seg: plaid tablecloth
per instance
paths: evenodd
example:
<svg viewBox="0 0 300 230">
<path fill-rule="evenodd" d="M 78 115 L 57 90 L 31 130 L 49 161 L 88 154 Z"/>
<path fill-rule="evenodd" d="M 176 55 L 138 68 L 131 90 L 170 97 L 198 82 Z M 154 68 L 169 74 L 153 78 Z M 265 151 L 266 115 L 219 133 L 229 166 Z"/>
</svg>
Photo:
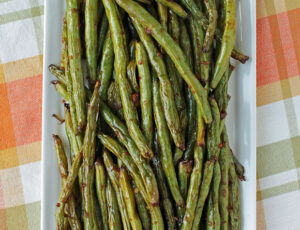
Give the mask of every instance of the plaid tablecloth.
<svg viewBox="0 0 300 230">
<path fill-rule="evenodd" d="M 284 230 L 300 230 L 300 225 L 300 78 L 300 0 L 257 0 L 257 148 L 257 229 Z M 14 230 L 19 229 L 40 229 L 41 169 L 41 123 L 42 101 L 42 61 L 43 39 L 43 0 L 0 0 L 0 229 Z"/>
</svg>

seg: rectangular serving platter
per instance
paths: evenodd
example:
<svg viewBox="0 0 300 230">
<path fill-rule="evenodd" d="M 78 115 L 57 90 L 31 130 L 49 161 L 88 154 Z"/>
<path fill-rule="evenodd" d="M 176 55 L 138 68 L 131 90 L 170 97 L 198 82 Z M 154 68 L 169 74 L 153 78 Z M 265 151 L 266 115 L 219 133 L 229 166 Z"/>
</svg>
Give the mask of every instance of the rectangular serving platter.
<svg viewBox="0 0 300 230">
<path fill-rule="evenodd" d="M 229 92 L 231 99 L 229 103 L 227 123 L 231 148 L 240 161 L 245 167 L 247 180 L 241 183 L 241 196 L 242 230 L 252 230 L 256 229 L 256 8 L 255 1 L 237 1 L 237 34 L 236 45 L 246 54 L 250 56 L 250 60 L 245 65 L 232 61 L 236 68 L 230 80 L 229 88 Z M 44 41 L 43 100 L 42 135 L 42 203 L 41 228 L 44 230 L 51 230 L 55 229 L 55 221 L 54 214 L 57 200 L 61 185 L 57 166 L 52 137 L 52 134 L 59 134 L 65 144 L 67 140 L 64 129 L 64 125 L 60 125 L 56 120 L 51 117 L 53 113 L 63 116 L 63 110 L 62 99 L 55 90 L 51 83 L 54 78 L 47 69 L 50 64 L 59 64 L 61 52 L 61 44 L 62 22 L 65 10 L 65 1 L 57 0 L 45 1 Z"/>
</svg>

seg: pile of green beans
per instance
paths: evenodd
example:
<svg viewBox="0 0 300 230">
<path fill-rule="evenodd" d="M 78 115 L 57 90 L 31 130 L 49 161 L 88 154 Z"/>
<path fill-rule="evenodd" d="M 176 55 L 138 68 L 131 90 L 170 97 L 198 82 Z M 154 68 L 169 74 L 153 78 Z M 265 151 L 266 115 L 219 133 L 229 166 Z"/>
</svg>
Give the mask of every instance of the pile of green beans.
<svg viewBox="0 0 300 230">
<path fill-rule="evenodd" d="M 69 155 L 59 135 L 53 134 L 55 152 L 62 186 L 55 209 L 56 227 L 59 230 L 73 229 L 104 230 L 148 230 L 177 229 L 186 230 L 211 229 L 218 230 L 241 230 L 240 195 L 240 181 L 246 180 L 244 167 L 232 153 L 225 123 L 229 99 L 228 90 L 228 83 L 234 68 L 229 61 L 231 57 L 244 64 L 249 58 L 235 47 L 236 27 L 236 0 L 182 0 L 178 1 L 160 0 L 66 0 L 67 8 L 63 22 L 61 66 L 49 65 L 49 71 L 57 78 L 51 82 L 59 94 L 63 97 L 64 115 L 52 114 L 60 123 L 64 123 L 70 151 Z"/>
</svg>

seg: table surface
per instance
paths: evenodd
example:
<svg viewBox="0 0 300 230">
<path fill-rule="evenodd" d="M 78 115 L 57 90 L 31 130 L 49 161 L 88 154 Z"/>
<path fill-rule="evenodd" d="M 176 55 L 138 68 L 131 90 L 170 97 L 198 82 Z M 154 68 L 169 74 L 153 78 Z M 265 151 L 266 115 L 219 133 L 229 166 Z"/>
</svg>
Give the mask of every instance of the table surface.
<svg viewBox="0 0 300 230">
<path fill-rule="evenodd" d="M 257 229 L 288 230 L 300 230 L 300 224 L 300 99 L 300 0 L 257 0 Z M 43 14 L 44 0 L 0 0 L 0 128 L 0 229 L 40 229 L 41 169 L 41 124 L 42 102 Z"/>
</svg>

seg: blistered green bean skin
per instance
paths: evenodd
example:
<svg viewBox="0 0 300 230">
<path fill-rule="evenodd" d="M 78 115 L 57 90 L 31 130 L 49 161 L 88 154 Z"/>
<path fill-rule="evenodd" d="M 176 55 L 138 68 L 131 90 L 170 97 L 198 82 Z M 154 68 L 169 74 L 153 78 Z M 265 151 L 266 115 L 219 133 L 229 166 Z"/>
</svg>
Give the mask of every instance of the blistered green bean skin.
<svg viewBox="0 0 300 230">
<path fill-rule="evenodd" d="M 137 66 L 138 67 L 140 90 L 140 94 L 141 116 L 141 123 L 142 129 L 147 140 L 150 146 L 152 146 L 153 140 L 154 129 L 153 126 L 152 99 L 152 88 L 151 75 L 148 63 L 148 59 L 146 51 L 142 43 L 140 42 L 136 42 L 135 47 L 135 54 Z"/>
<path fill-rule="evenodd" d="M 62 187 L 65 183 L 65 180 L 68 174 L 68 165 L 67 158 L 64 151 L 61 140 L 58 135 L 54 135 L 53 133 L 52 137 L 53 136 L 54 143 L 56 155 L 57 163 L 61 179 L 61 181 Z M 68 221 L 66 217 L 64 217 L 64 213 L 62 211 L 61 215 L 57 216 L 56 215 L 56 219 L 57 227 L 61 227 L 61 229 L 67 229 L 68 227 Z"/>
<path fill-rule="evenodd" d="M 55 87 L 55 88 L 57 91 L 64 99 L 69 100 L 69 96 L 66 88 L 60 81 L 52 81 L 52 83 Z"/>
<path fill-rule="evenodd" d="M 65 183 L 59 195 L 58 201 L 56 205 L 55 216 L 56 220 L 61 220 L 61 218 L 59 217 L 63 216 L 64 210 L 64 205 L 68 199 L 72 191 L 72 188 L 75 181 L 78 175 L 79 170 L 82 162 L 82 151 L 80 151 L 75 157 L 73 160 L 73 164 L 72 165 Z M 64 225 L 62 221 L 58 221 L 56 227 L 57 225 L 57 230 L 62 230 Z"/>
<path fill-rule="evenodd" d="M 157 133 L 156 131 L 154 141 L 154 145 L 155 155 L 152 161 L 154 168 L 155 173 L 158 181 L 159 190 L 160 192 L 162 205 L 166 222 L 168 230 L 172 230 L 176 228 L 176 224 L 174 216 L 173 206 L 171 200 L 171 195 L 169 190 L 168 187 L 164 172 L 160 161 L 161 153 L 159 148 L 158 137 Z"/>
<path fill-rule="evenodd" d="M 116 82 L 112 81 L 108 89 L 108 93 L 107 102 L 109 106 L 118 116 L 120 118 L 123 120 L 124 120 L 124 114 L 122 105 L 121 100 L 119 89 L 119 88 Z"/>
<path fill-rule="evenodd" d="M 239 181 L 234 166 L 233 157 L 231 154 L 230 158 L 229 175 L 230 186 L 229 197 L 229 202 L 231 210 L 230 210 L 229 214 L 230 218 L 229 217 L 230 222 L 230 226 L 232 230 L 239 230 L 241 229 L 240 210 L 240 198 Z"/>
<path fill-rule="evenodd" d="M 125 168 L 121 166 L 120 171 L 120 185 L 123 195 L 125 202 L 126 207 L 128 215 L 132 229 L 141 230 L 143 229 L 141 221 L 136 209 L 134 194 L 131 187 L 128 175 Z"/>
<path fill-rule="evenodd" d="M 214 72 L 210 86 L 213 88 L 216 88 L 219 82 L 227 68 L 232 51 L 234 47 L 236 34 L 236 1 L 234 0 L 226 0 L 225 3 L 226 14 L 225 21 L 225 27 L 224 32 L 222 38 L 221 48 L 220 51 L 215 67 Z"/>
<path fill-rule="evenodd" d="M 85 3 L 85 36 L 86 50 L 87 68 L 89 76 L 92 81 L 95 81 L 97 78 L 97 47 L 98 39 L 97 41 L 98 36 L 97 32 L 98 24 L 98 10 L 99 0 L 86 0 Z"/>
<path fill-rule="evenodd" d="M 108 175 L 115 191 L 119 208 L 120 213 L 123 226 L 123 229 L 128 230 L 130 230 L 130 223 L 128 214 L 126 209 L 125 200 L 122 192 L 121 189 L 119 178 L 119 170 L 118 166 L 114 164 L 112 159 L 111 156 L 107 150 L 104 150 L 102 156 L 103 156 L 103 160 L 108 173 Z"/>
<path fill-rule="evenodd" d="M 96 217 L 94 189 L 94 182 L 95 168 L 94 170 L 95 153 L 96 133 L 97 121 L 99 112 L 99 108 L 100 96 L 99 94 L 100 82 L 97 80 L 92 97 L 88 106 L 87 120 L 87 124 L 83 144 L 83 161 L 82 170 L 83 174 L 82 181 L 82 195 L 83 199 L 84 219 L 84 225 L 85 229 L 100 229 L 98 218 Z"/>
<path fill-rule="evenodd" d="M 218 13 L 217 13 L 215 0 L 208 0 L 204 1 L 205 4 L 208 12 L 209 18 L 209 24 L 207 29 L 203 46 L 203 51 L 206 52 L 210 51 L 212 43 L 214 38 L 215 30 L 216 30 Z"/>
<path fill-rule="evenodd" d="M 68 40 L 67 34 L 67 30 L 66 13 L 65 16 L 63 19 L 63 23 L 62 38 L 62 49 L 60 65 L 63 71 L 64 69 L 65 71 L 66 64 L 68 61 L 68 53 L 67 38 Z"/>
<path fill-rule="evenodd" d="M 210 98 L 210 102 L 212 109 L 214 121 L 209 125 L 206 140 L 207 140 L 207 144 L 208 158 L 214 158 L 218 159 L 218 158 L 220 151 L 220 113 L 215 99 L 214 98 Z"/>
<path fill-rule="evenodd" d="M 64 71 L 57 66 L 56 66 L 52 64 L 48 66 L 49 70 L 51 73 L 52 74 L 56 77 L 57 77 L 57 78 L 60 82 L 66 86 L 67 84 L 65 79 L 65 75 Z"/>
<path fill-rule="evenodd" d="M 157 205 L 159 199 L 159 195 L 156 181 L 155 176 L 151 167 L 147 161 L 142 157 L 136 145 L 130 136 L 124 123 L 121 122 L 109 109 L 104 103 L 101 103 L 101 114 L 103 118 L 114 131 L 117 136 L 118 136 L 120 141 L 125 145 L 130 155 L 137 166 L 144 181 L 145 186 L 148 194 L 148 201 L 153 205 Z"/>
<path fill-rule="evenodd" d="M 185 56 L 179 46 L 167 32 L 163 28 L 157 20 L 153 17 L 142 7 L 138 4 L 130 0 L 115 0 L 131 17 L 136 18 L 139 23 L 150 33 L 165 50 L 170 57 L 174 63 L 178 71 L 184 79 L 190 88 L 197 102 L 201 108 L 203 115 L 204 121 L 209 124 L 212 120 L 212 118 L 209 104 L 206 97 L 206 90 L 202 86 L 193 73 L 188 64 Z"/>
<path fill-rule="evenodd" d="M 172 158 L 172 152 L 170 140 L 167 127 L 166 121 L 164 115 L 160 98 L 158 81 L 156 76 L 153 76 L 152 80 L 153 96 L 153 107 L 155 122 L 157 128 L 158 138 L 161 150 L 161 161 L 172 195 L 176 203 L 180 206 L 184 206 L 184 201 L 180 192 L 180 191 Z"/>
<path fill-rule="evenodd" d="M 182 230 L 187 230 L 192 228 L 195 214 L 195 210 L 197 205 L 199 190 L 202 178 L 202 172 L 204 153 L 203 143 L 200 142 L 195 145 L 194 150 L 194 166 L 191 174 L 187 197 L 186 210 L 184 215 L 183 222 L 181 229 Z M 197 135 L 197 139 L 201 139 L 203 134 L 202 133 L 202 129 L 201 127 L 202 121 L 200 109 L 198 106 L 197 111 L 197 118 L 199 121 L 198 123 L 200 127 L 199 127 Z M 206 164 L 207 169 L 209 166 L 210 162 L 209 160 Z M 204 171 L 205 173 L 205 168 Z"/>
<path fill-rule="evenodd" d="M 140 192 L 136 187 L 135 183 L 133 183 L 133 188 L 135 199 L 137 206 L 138 213 L 140 218 L 141 218 L 143 229 L 148 230 L 152 229 L 151 228 L 151 221 L 147 208 L 147 206 L 143 198 L 143 197 Z"/>
<path fill-rule="evenodd" d="M 220 152 L 219 160 L 221 173 L 221 178 L 219 192 L 219 206 L 221 222 L 221 230 L 228 230 L 228 221 L 229 215 L 228 211 L 229 201 L 229 173 L 230 155 L 230 151 L 227 138 L 226 129 L 224 129 L 221 136 L 222 138 L 223 145 L 224 145 Z"/>
<path fill-rule="evenodd" d="M 146 49 L 152 66 L 156 73 L 160 83 L 159 87 L 160 91 L 160 95 L 161 101 L 163 108 L 166 121 L 172 137 L 175 143 L 178 148 L 183 148 L 181 137 L 178 133 L 181 133 L 181 129 L 180 120 L 176 106 L 174 96 L 174 94 L 171 83 L 168 77 L 166 67 L 161 55 L 154 43 L 151 37 L 147 34 L 142 26 L 138 22 L 138 21 L 133 18 L 131 18 L 138 33 Z"/>
<path fill-rule="evenodd" d="M 213 184 L 212 188 L 213 196 L 213 205 L 214 223 L 214 229 L 220 230 L 221 223 L 220 222 L 219 202 L 219 190 L 221 178 L 221 172 L 219 162 L 216 162 L 215 166 L 214 167 Z"/>
<path fill-rule="evenodd" d="M 95 183 L 97 194 L 97 196 L 100 208 L 101 214 L 101 223 L 104 230 L 108 230 L 109 225 L 108 224 L 108 214 L 106 197 L 106 193 L 105 189 L 106 189 L 107 178 L 104 165 L 101 159 L 99 158 L 98 158 L 95 164 Z"/>
<path fill-rule="evenodd" d="M 108 214 L 108 219 L 109 229 L 112 230 L 122 230 L 122 226 L 120 214 L 117 200 L 115 192 L 109 180 L 107 180 L 106 193 L 107 204 Z"/>
<path fill-rule="evenodd" d="M 158 2 L 157 4 L 159 19 L 161 24 L 165 30 L 167 30 L 168 14 L 168 10 L 167 6 L 163 5 L 162 3 Z"/>
<path fill-rule="evenodd" d="M 102 56 L 100 64 L 99 73 L 98 79 L 100 80 L 100 89 L 99 93 L 102 100 L 107 101 L 107 95 L 109 84 L 111 80 L 113 68 L 114 54 L 113 50 L 113 46 L 111 37 L 109 33 L 107 33 L 103 48 Z"/>
<path fill-rule="evenodd" d="M 193 167 L 193 161 L 180 161 L 178 165 L 178 179 L 179 181 L 180 191 L 184 199 L 185 201 L 187 197 L 189 183 L 190 177 Z M 185 209 L 186 208 L 177 206 L 176 208 L 178 220 L 177 223 L 179 230 L 183 222 L 183 220 L 185 213 Z"/>
<path fill-rule="evenodd" d="M 195 211 L 195 214 L 192 229 L 194 230 L 198 230 L 199 228 L 201 218 L 204 206 L 206 200 L 210 189 L 210 185 L 212 180 L 214 167 L 214 161 L 212 160 L 210 160 L 206 162 L 204 166 L 203 179 L 201 185 L 197 203 Z"/>
<path fill-rule="evenodd" d="M 181 6 L 181 5 L 175 2 L 176 1 L 160 0 L 156 0 L 156 1 L 165 6 L 171 9 L 175 13 L 179 16 L 183 18 L 187 18 L 188 16 L 188 15 L 185 11 Z"/>
<path fill-rule="evenodd" d="M 70 72 L 72 79 L 73 93 L 74 97 L 74 101 L 76 109 L 77 122 L 77 126 L 81 131 L 85 127 L 86 123 L 86 104 L 85 106 L 86 101 L 84 85 L 84 78 L 82 69 L 81 58 L 81 46 L 80 33 L 78 29 L 79 27 L 79 22 L 78 5 L 77 0 L 67 0 L 67 17 L 68 39 L 68 51 L 70 67 Z"/>
<path fill-rule="evenodd" d="M 108 23 L 108 19 L 107 18 L 106 13 L 104 13 L 101 20 L 100 25 L 98 36 L 98 42 L 97 51 L 98 61 L 100 61 L 101 57 L 102 50 L 104 47 L 105 39 L 107 35 L 108 33 L 109 35 L 108 27 L 109 27 Z M 102 2 L 101 0 L 100 2 Z"/>
<path fill-rule="evenodd" d="M 124 30 L 118 11 L 117 6 L 114 1 L 110 0 L 104 0 L 103 2 L 105 9 L 109 22 L 111 32 L 115 55 L 115 61 L 116 79 L 119 86 L 125 119 L 131 136 L 137 145 L 141 153 L 145 158 L 149 158 L 153 157 L 153 153 L 151 149 L 147 143 L 146 139 L 141 130 L 139 126 L 138 122 L 136 118 L 137 111 L 129 93 L 128 94 L 128 89 L 130 86 L 126 76 L 126 70 L 128 59 L 127 49 L 126 45 L 126 41 L 124 38 Z"/>
<path fill-rule="evenodd" d="M 127 66 L 127 77 L 130 83 L 132 88 L 135 92 L 139 92 L 140 91 L 139 86 L 137 80 L 136 72 L 137 66 L 136 60 L 135 59 L 131 59 L 133 60 L 130 60 Z"/>
</svg>

